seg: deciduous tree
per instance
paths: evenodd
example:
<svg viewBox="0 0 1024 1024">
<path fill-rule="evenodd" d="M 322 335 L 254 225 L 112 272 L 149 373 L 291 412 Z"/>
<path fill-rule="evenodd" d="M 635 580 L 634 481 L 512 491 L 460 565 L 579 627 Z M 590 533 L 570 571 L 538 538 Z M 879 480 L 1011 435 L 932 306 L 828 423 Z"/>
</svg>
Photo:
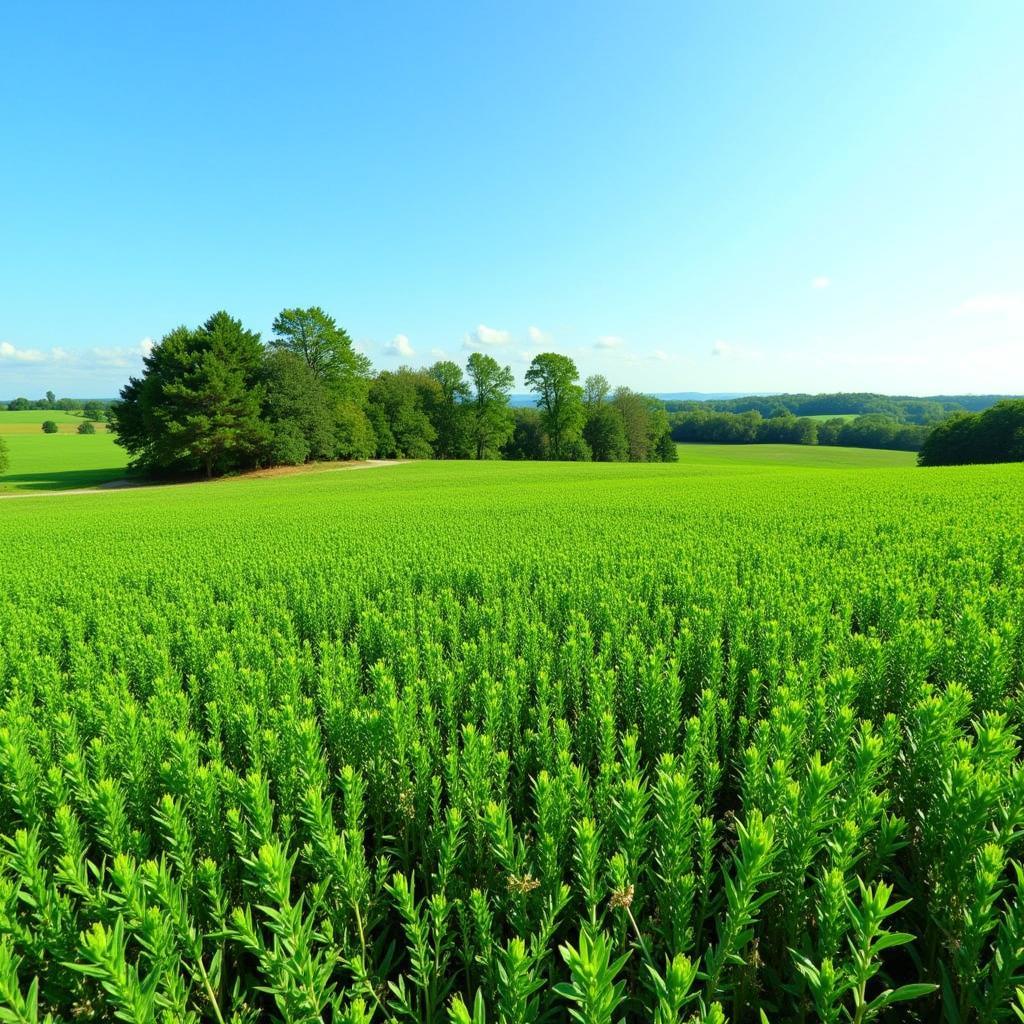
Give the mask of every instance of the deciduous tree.
<svg viewBox="0 0 1024 1024">
<path fill-rule="evenodd" d="M 577 383 L 579 375 L 575 362 L 567 356 L 556 353 L 539 353 L 533 360 L 525 376 L 526 385 L 537 395 L 542 421 L 550 443 L 550 458 L 557 460 L 566 458 L 569 442 L 580 438 L 585 417 L 583 403 L 583 391 Z"/>
<path fill-rule="evenodd" d="M 303 358 L 313 373 L 327 389 L 348 400 L 364 396 L 372 368 L 368 358 L 354 349 L 350 335 L 318 306 L 282 310 L 274 320 L 270 347 L 290 351 Z"/>
<path fill-rule="evenodd" d="M 467 364 L 467 371 L 473 390 L 470 411 L 470 430 L 477 459 L 496 457 L 514 430 L 514 422 L 508 405 L 510 392 L 516 380 L 509 366 L 503 367 L 491 356 L 478 352 L 470 354 Z"/>
<path fill-rule="evenodd" d="M 437 381 L 439 387 L 428 407 L 427 411 L 436 432 L 434 450 L 438 458 L 446 459 L 464 457 L 470 450 L 468 409 L 465 404 L 470 399 L 470 390 L 460 367 L 453 361 L 446 360 L 437 362 L 426 371 Z"/>
</svg>

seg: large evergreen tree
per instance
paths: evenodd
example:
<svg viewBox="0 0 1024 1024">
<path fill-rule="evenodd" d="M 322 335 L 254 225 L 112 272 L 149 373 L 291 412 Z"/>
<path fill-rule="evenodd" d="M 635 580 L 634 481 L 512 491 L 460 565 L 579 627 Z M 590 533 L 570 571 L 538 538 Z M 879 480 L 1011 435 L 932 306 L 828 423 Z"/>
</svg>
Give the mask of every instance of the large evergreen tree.
<svg viewBox="0 0 1024 1024">
<path fill-rule="evenodd" d="M 264 350 L 257 333 L 246 330 L 239 321 L 220 311 L 198 328 L 180 327 L 166 335 L 144 360 L 145 370 L 142 378 L 131 378 L 111 412 L 112 427 L 119 443 L 129 451 L 136 466 L 151 471 L 186 472 L 201 470 L 207 475 L 256 465 L 268 444 L 268 427 L 261 418 L 264 390 L 262 369 Z"/>
</svg>

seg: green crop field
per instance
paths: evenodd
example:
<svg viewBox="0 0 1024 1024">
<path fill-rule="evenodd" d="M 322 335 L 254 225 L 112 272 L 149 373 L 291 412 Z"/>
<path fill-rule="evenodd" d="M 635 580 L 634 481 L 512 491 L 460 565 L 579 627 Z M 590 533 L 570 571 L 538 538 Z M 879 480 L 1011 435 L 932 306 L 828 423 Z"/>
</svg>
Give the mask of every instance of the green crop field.
<svg viewBox="0 0 1024 1024">
<path fill-rule="evenodd" d="M 822 422 L 834 419 L 840 419 L 847 422 L 858 418 L 858 414 L 853 413 L 849 414 L 817 414 L 804 417 L 815 421 Z"/>
<path fill-rule="evenodd" d="M 61 1021 L 290 1022 L 731 1022 L 944 1021 L 954 1024 L 1010 1020 L 1024 973 L 1024 720 L 1024 474 L 1019 466 L 918 470 L 904 453 L 689 446 L 678 464 L 414 463 L 360 472 L 316 473 L 0 503 L 0 682 L 4 699 L 0 735 L 0 1018 Z"/>
<path fill-rule="evenodd" d="M 73 433 L 43 434 L 41 430 L 30 434 L 20 433 L 1 435 L 11 457 L 8 471 L 0 475 L 0 494 L 15 491 L 47 491 L 91 487 L 125 476 L 128 457 L 124 449 L 116 445 L 114 437 L 108 434 L 80 435 Z"/>
<path fill-rule="evenodd" d="M 84 420 L 83 415 L 55 410 L 28 410 L 24 411 L 0 411 L 0 438 L 12 435 L 35 434 L 42 432 L 42 423 L 49 420 L 57 424 L 59 433 L 75 433 Z M 97 432 L 106 432 L 106 423 L 94 423 Z"/>
<path fill-rule="evenodd" d="M 916 453 L 912 452 L 826 446 L 781 444 L 678 444 L 680 463 L 687 467 L 704 466 L 726 472 L 755 469 L 815 469 L 819 468 L 852 469 L 911 467 L 916 464 Z"/>
</svg>

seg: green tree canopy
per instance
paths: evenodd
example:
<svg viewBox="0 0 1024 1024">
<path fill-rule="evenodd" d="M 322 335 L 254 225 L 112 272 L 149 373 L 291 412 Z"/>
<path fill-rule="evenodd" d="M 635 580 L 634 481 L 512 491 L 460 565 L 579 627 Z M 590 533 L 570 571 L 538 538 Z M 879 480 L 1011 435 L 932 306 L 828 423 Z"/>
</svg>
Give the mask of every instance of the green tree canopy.
<svg viewBox="0 0 1024 1024">
<path fill-rule="evenodd" d="M 606 399 L 611 390 L 609 382 L 603 375 L 596 374 L 587 377 L 584 383 L 584 402 L 589 407 L 601 405 Z"/>
<path fill-rule="evenodd" d="M 301 357 L 324 387 L 344 398 L 351 399 L 364 396 L 372 367 L 368 358 L 354 349 L 350 335 L 317 305 L 306 309 L 296 308 L 282 310 L 275 319 L 272 327 L 274 335 L 270 342 L 271 348 L 287 350 Z"/>
<path fill-rule="evenodd" d="M 918 459 L 920 465 L 931 466 L 1024 461 L 1024 400 L 1005 400 L 980 413 L 955 415 L 933 427 L 924 440 Z"/>
<path fill-rule="evenodd" d="M 508 403 L 511 390 L 516 380 L 509 366 L 503 367 L 491 356 L 475 351 L 468 358 L 467 371 L 473 390 L 471 405 L 470 429 L 476 458 L 481 459 L 497 456 L 501 448 L 512 435 L 514 423 Z"/>
<path fill-rule="evenodd" d="M 269 429 L 260 417 L 264 394 L 263 365 L 264 350 L 257 333 L 249 331 L 222 310 L 196 329 L 180 327 L 166 335 L 144 360 L 145 369 L 142 378 L 131 378 L 112 411 L 112 425 L 119 443 L 131 453 L 134 464 L 144 469 L 177 472 L 204 470 L 207 475 L 255 465 L 266 448 Z"/>
<path fill-rule="evenodd" d="M 548 440 L 545 434 L 539 409 L 529 407 L 512 409 L 513 433 L 502 449 L 502 457 L 511 460 L 545 460 L 548 454 Z"/>
<path fill-rule="evenodd" d="M 438 361 L 427 371 L 440 386 L 428 404 L 427 411 L 436 432 L 434 447 L 436 456 L 443 459 L 464 457 L 469 454 L 469 417 L 465 403 L 470 399 L 470 390 L 460 367 L 453 361 Z"/>
<path fill-rule="evenodd" d="M 567 458 L 571 443 L 579 439 L 585 418 L 583 402 L 583 389 L 577 384 L 579 373 L 574 361 L 565 355 L 554 353 L 539 353 L 533 360 L 525 376 L 526 385 L 537 395 L 542 421 L 550 442 L 550 458 L 557 460 Z"/>
<path fill-rule="evenodd" d="M 603 402 L 591 405 L 588 410 L 587 419 L 583 429 L 583 437 L 589 446 L 595 462 L 627 461 L 629 450 L 622 414 L 615 406 Z"/>
<path fill-rule="evenodd" d="M 369 391 L 367 412 L 377 440 L 377 453 L 380 457 L 429 458 L 433 456 L 436 431 L 426 411 L 437 398 L 441 387 L 435 378 L 425 371 L 415 371 L 406 366 L 394 371 L 382 371 L 372 382 Z"/>
<path fill-rule="evenodd" d="M 272 426 L 269 447 L 271 461 L 298 464 L 308 459 L 321 460 L 334 458 L 336 445 L 335 424 L 332 400 L 322 384 L 302 357 L 288 350 L 278 349 L 268 353 L 264 363 L 264 377 L 266 388 L 264 416 Z"/>
</svg>

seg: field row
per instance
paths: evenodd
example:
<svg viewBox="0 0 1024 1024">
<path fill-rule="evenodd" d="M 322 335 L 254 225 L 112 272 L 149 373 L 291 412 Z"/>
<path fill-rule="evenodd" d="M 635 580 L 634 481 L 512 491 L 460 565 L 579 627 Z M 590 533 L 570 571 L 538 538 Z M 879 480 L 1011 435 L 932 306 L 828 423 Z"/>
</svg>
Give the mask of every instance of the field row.
<svg viewBox="0 0 1024 1024">
<path fill-rule="evenodd" d="M 1024 970 L 1024 779 L 1020 764 L 1024 651 L 1024 480 L 1015 466 L 952 470 L 723 468 L 710 463 L 672 465 L 420 464 L 361 474 L 319 474 L 122 494 L 114 501 L 10 502 L 0 519 L 0 679 L 5 697 L 0 744 L 0 811 L 7 840 L 0 899 L 9 1001 L 75 1019 L 514 1021 L 714 1021 L 944 1020 L 959 1023 L 1009 1019 Z"/>
</svg>

